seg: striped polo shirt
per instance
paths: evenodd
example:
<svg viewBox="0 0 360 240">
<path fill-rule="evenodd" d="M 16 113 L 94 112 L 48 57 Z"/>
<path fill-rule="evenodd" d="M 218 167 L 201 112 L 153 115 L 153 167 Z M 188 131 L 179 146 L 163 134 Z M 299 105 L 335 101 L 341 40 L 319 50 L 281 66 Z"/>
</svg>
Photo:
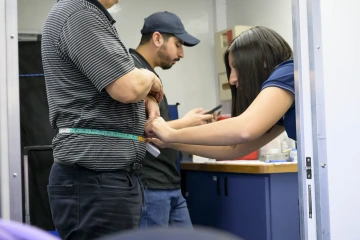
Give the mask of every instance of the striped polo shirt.
<svg viewBox="0 0 360 240">
<path fill-rule="evenodd" d="M 104 7 L 96 0 L 58 0 L 48 15 L 44 26 L 42 38 L 42 58 L 46 84 L 50 116 L 50 123 L 56 132 L 61 128 L 83 128 L 118 132 L 143 136 L 146 117 L 144 102 L 132 104 L 125 104 L 112 99 L 105 90 L 106 86 L 134 69 L 134 62 L 119 37 L 118 33 L 113 25 L 115 21 Z M 75 134 L 61 134 L 56 135 L 53 140 L 53 154 L 56 162 L 67 164 L 75 164 L 97 171 L 101 171 L 121 169 L 134 162 L 140 162 L 144 157 L 146 151 L 144 143 L 132 140 L 97 135 Z"/>
</svg>

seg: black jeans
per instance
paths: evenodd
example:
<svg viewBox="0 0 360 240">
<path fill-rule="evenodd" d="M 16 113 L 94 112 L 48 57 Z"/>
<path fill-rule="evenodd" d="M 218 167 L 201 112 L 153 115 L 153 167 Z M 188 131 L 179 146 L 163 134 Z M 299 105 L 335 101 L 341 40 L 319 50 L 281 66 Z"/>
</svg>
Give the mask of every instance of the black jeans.
<svg viewBox="0 0 360 240">
<path fill-rule="evenodd" d="M 141 215 L 143 199 L 143 190 L 140 182 L 138 176 L 122 170 L 103 172 L 97 172 L 82 167 L 65 165 L 54 163 L 52 167 L 49 179 L 48 192 L 53 220 L 57 231 L 62 239 L 89 240 L 120 231 L 139 227 Z"/>
</svg>

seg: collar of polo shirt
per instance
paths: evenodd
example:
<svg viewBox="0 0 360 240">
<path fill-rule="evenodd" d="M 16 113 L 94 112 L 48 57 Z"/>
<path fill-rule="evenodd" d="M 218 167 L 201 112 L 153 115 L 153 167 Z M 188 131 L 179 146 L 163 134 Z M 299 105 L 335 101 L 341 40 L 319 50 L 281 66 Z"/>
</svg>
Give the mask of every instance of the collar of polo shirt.
<svg viewBox="0 0 360 240">
<path fill-rule="evenodd" d="M 114 24 L 116 22 L 111 15 L 103 5 L 97 0 L 85 0 L 93 4 L 101 10 L 109 20 L 112 23 L 110 24 Z"/>
</svg>

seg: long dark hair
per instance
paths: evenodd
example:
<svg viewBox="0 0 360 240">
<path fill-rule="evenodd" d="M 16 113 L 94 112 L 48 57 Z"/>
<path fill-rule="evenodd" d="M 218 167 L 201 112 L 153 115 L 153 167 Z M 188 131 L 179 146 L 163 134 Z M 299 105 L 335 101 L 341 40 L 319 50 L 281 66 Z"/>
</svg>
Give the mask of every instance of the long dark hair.
<svg viewBox="0 0 360 240">
<path fill-rule="evenodd" d="M 279 34 L 272 30 L 265 27 L 257 26 L 242 33 L 233 40 L 224 55 L 224 61 L 226 68 L 228 80 L 231 72 L 231 69 L 229 63 L 229 55 L 231 52 L 233 59 L 232 67 L 236 70 L 238 78 L 238 88 L 233 85 L 230 86 L 232 95 L 232 116 L 234 117 L 243 113 L 249 106 L 260 92 L 261 86 L 279 64 L 292 58 L 293 56 L 293 52 L 288 44 Z"/>
</svg>

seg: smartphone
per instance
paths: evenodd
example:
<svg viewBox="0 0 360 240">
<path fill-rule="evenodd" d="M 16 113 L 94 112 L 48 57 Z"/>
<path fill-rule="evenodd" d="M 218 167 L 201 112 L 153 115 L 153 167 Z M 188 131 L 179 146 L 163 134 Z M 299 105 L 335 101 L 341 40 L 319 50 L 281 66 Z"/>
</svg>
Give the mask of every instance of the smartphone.
<svg viewBox="0 0 360 240">
<path fill-rule="evenodd" d="M 218 110 L 218 109 L 222 108 L 222 104 L 221 104 L 217 106 L 211 110 L 205 113 L 206 114 L 211 114 Z"/>
</svg>

